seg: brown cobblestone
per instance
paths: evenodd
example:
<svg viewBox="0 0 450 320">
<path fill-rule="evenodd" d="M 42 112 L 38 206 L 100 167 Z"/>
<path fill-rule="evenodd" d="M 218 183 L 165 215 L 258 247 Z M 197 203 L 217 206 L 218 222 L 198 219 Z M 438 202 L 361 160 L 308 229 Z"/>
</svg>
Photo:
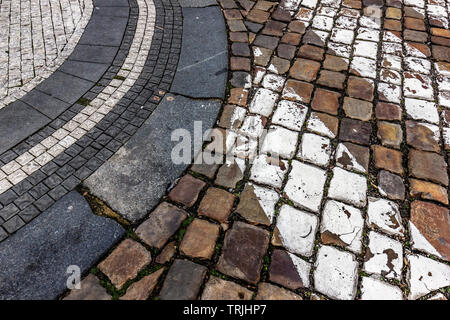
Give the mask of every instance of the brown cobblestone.
<svg viewBox="0 0 450 320">
<path fill-rule="evenodd" d="M 370 145 L 370 138 L 372 130 L 371 125 L 368 123 L 360 121 L 347 118 L 345 118 L 341 121 L 341 125 L 339 137 L 343 140 L 365 145 Z"/>
<path fill-rule="evenodd" d="M 282 98 L 284 99 L 298 101 L 306 103 L 309 103 L 311 99 L 311 95 L 314 88 L 312 84 L 300 81 L 290 79 L 286 83 Z"/>
<path fill-rule="evenodd" d="M 318 111 L 322 111 L 334 115 L 338 114 L 339 103 L 340 93 L 332 91 L 319 88 L 317 88 L 314 94 L 314 97 L 311 105 L 314 110 Z"/>
<path fill-rule="evenodd" d="M 172 241 L 166 245 L 156 259 L 155 258 L 156 263 L 160 264 L 164 264 L 168 262 L 172 259 L 176 252 L 176 248 L 177 249 L 175 241 Z"/>
<path fill-rule="evenodd" d="M 211 223 L 207 221 L 199 219 L 195 219 L 188 227 L 182 241 L 180 245 L 180 252 L 185 255 L 195 258 L 210 259 L 214 252 L 215 245 L 219 232 L 219 226 Z"/>
<path fill-rule="evenodd" d="M 298 53 L 298 57 L 302 57 L 302 58 L 314 60 L 319 61 L 323 60 L 324 54 L 324 50 L 325 49 L 314 46 L 306 44 L 302 46 L 301 46 Z"/>
<path fill-rule="evenodd" d="M 206 184 L 204 182 L 189 175 L 184 175 L 180 180 L 176 186 L 171 190 L 168 196 L 172 201 L 178 202 L 189 207 L 193 206 L 197 199 L 200 192 Z"/>
<path fill-rule="evenodd" d="M 282 37 L 281 42 L 284 43 L 291 45 L 296 46 L 300 43 L 301 38 L 301 34 L 290 32 L 288 32 Z"/>
<path fill-rule="evenodd" d="M 414 179 L 410 179 L 410 194 L 412 197 L 419 198 L 426 200 L 434 200 L 442 203 L 446 205 L 449 203 L 448 198 L 447 190 L 443 187 L 439 185 L 430 182 Z"/>
<path fill-rule="evenodd" d="M 372 113 L 372 103 L 362 100 L 352 98 L 348 97 L 345 97 L 344 100 L 343 110 L 345 111 L 346 116 L 355 119 L 363 121 L 368 121 L 371 119 Z"/>
<path fill-rule="evenodd" d="M 301 59 L 297 59 L 292 67 L 290 71 L 290 76 L 296 79 L 310 82 L 314 80 L 320 67 L 319 63 L 311 60 Z"/>
<path fill-rule="evenodd" d="M 269 233 L 262 229 L 240 222 L 235 222 L 232 228 L 226 233 L 222 254 L 217 265 L 217 269 L 224 274 L 244 280 L 251 283 L 256 284 L 259 280 L 263 257 L 267 249 L 269 240 Z"/>
<path fill-rule="evenodd" d="M 230 60 L 230 66 L 231 70 L 235 70 L 250 71 L 251 69 L 250 63 L 250 59 L 246 58 L 238 57 L 231 57 Z"/>
<path fill-rule="evenodd" d="M 108 277 L 116 288 L 120 289 L 129 280 L 135 278 L 140 270 L 151 262 L 151 255 L 142 245 L 137 242 L 130 239 L 125 239 L 107 258 L 98 265 L 99 269 Z"/>
<path fill-rule="evenodd" d="M 209 280 L 206 284 L 202 296 L 201 300 L 252 300 L 253 292 L 233 282 L 224 280 L 214 276 L 211 276 Z"/>
<path fill-rule="evenodd" d="M 157 271 L 151 274 L 132 284 L 127 290 L 126 294 L 119 299 L 121 300 L 147 300 L 150 295 L 157 284 L 159 278 L 162 274 L 164 272 L 164 268 L 162 268 Z"/>
<path fill-rule="evenodd" d="M 426 151 L 430 151 L 439 152 L 440 148 L 438 143 L 438 139 L 435 136 L 433 131 L 425 125 L 414 121 L 406 121 L 406 131 L 407 143 L 412 146 L 418 149 Z"/>
<path fill-rule="evenodd" d="M 430 203 L 416 200 L 411 205 L 411 216 L 410 220 L 431 245 L 439 252 L 443 259 L 450 261 L 450 228 L 449 209 Z"/>
<path fill-rule="evenodd" d="M 406 17 L 404 20 L 404 24 L 406 28 L 421 31 L 426 31 L 426 27 L 424 21 L 421 19 Z"/>
<path fill-rule="evenodd" d="M 269 276 L 270 281 L 274 282 L 290 289 L 295 290 L 304 287 L 302 280 L 299 275 L 296 267 L 286 251 L 275 249 L 272 254 L 270 267 Z"/>
<path fill-rule="evenodd" d="M 234 88 L 230 90 L 230 96 L 228 99 L 228 103 L 237 105 L 242 106 L 246 106 L 247 104 L 248 95 L 248 91 L 242 88 Z"/>
<path fill-rule="evenodd" d="M 324 63 L 324 68 L 334 71 L 346 71 L 348 68 L 348 61 L 342 58 L 327 54 Z"/>
<path fill-rule="evenodd" d="M 402 156 L 401 152 L 383 147 L 382 146 L 374 145 L 372 149 L 374 153 L 375 165 L 376 168 L 388 170 L 388 171 L 402 175 L 403 175 Z"/>
<path fill-rule="evenodd" d="M 267 22 L 263 30 L 262 29 L 262 34 L 264 34 L 274 36 L 279 36 L 279 37 L 283 36 L 283 31 L 286 27 L 287 25 L 284 23 L 277 21 L 272 20 Z"/>
<path fill-rule="evenodd" d="M 148 219 L 141 224 L 135 231 L 139 238 L 141 238 L 147 245 L 158 248 L 162 248 L 167 241 L 175 232 L 179 227 L 184 219 L 188 216 L 186 212 L 166 202 L 163 202 L 150 214 Z"/>
<path fill-rule="evenodd" d="M 206 216 L 216 220 L 220 222 L 225 222 L 230 214 L 234 201 L 234 195 L 221 189 L 210 187 L 207 191 L 200 204 L 198 211 L 200 215 Z"/>
<path fill-rule="evenodd" d="M 89 274 L 87 277 L 80 282 L 80 289 L 71 290 L 69 294 L 63 300 L 111 300 L 112 297 L 108 294 L 105 288 L 101 286 L 99 280 L 93 274 Z"/>
<path fill-rule="evenodd" d="M 259 284 L 258 293 L 256 297 L 256 300 L 303 300 L 300 296 L 292 292 L 274 285 L 267 283 L 263 282 Z"/>
<path fill-rule="evenodd" d="M 339 89 L 343 89 L 344 86 L 345 76 L 343 73 L 325 70 L 321 70 L 319 76 L 317 83 L 328 87 Z"/>
<path fill-rule="evenodd" d="M 248 221 L 255 224 L 263 224 L 269 226 L 271 223 L 261 206 L 259 199 L 256 195 L 254 191 L 254 187 L 250 184 L 246 184 L 241 194 L 239 203 L 236 212 Z"/>
<path fill-rule="evenodd" d="M 366 79 L 350 76 L 348 81 L 347 92 L 347 93 L 350 97 L 357 98 L 369 101 L 372 101 L 374 96 L 374 87 L 372 82 Z"/>
<path fill-rule="evenodd" d="M 390 147 L 399 148 L 402 141 L 403 133 L 401 126 L 397 124 L 383 121 L 379 121 L 377 124 L 378 128 L 377 136 L 381 141 L 384 146 Z"/>
<path fill-rule="evenodd" d="M 402 115 L 400 107 L 398 105 L 387 103 L 381 103 L 381 102 L 376 105 L 375 112 L 377 119 L 382 120 L 401 120 Z"/>
<path fill-rule="evenodd" d="M 448 186 L 447 166 L 443 157 L 435 153 L 426 152 L 410 149 L 409 154 L 409 160 L 408 165 L 411 175 L 417 178 L 429 180 Z"/>
</svg>

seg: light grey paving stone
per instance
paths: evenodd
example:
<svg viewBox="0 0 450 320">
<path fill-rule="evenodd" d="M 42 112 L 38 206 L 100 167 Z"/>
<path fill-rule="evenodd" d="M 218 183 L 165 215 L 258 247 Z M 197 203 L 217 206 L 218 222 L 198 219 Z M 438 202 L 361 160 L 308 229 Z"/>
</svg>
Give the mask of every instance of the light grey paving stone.
<svg viewBox="0 0 450 320">
<path fill-rule="evenodd" d="M 135 222 L 143 218 L 157 204 L 167 189 L 181 174 L 191 162 L 194 155 L 191 148 L 191 155 L 184 163 L 176 164 L 171 160 L 172 149 L 180 142 L 171 140 L 172 131 L 178 129 L 184 129 L 188 131 L 193 139 L 194 121 L 202 121 L 203 132 L 212 127 L 217 117 L 221 105 L 218 101 L 195 100 L 180 96 L 168 94 L 163 98 L 162 102 L 130 140 L 112 157 L 106 162 L 92 175 L 85 182 L 85 186 L 89 188 L 93 194 L 105 201 L 111 208 L 130 221 Z"/>
<path fill-rule="evenodd" d="M 82 273 L 92 266 L 99 258 L 125 234 L 124 228 L 112 220 L 94 215 L 85 199 L 74 191 L 62 198 L 51 207 L 11 237 L 0 243 L 0 259 L 2 267 L 0 269 L 0 299 L 55 299 L 65 291 L 68 276 L 67 267 L 74 265 L 79 266 Z"/>
<path fill-rule="evenodd" d="M 173 82 L 171 92 L 197 98 L 224 98 L 227 75 L 228 59 L 226 30 L 223 16 L 218 6 L 204 8 L 183 8 L 183 28 L 182 49 L 177 71 Z"/>
<path fill-rule="evenodd" d="M 178 1 L 181 7 L 205 7 L 215 5 L 217 5 L 217 1 L 215 0 L 180 0 Z"/>
<path fill-rule="evenodd" d="M 4 152 L 32 134 L 36 131 L 50 122 L 50 119 L 44 115 L 21 101 L 16 101 L 0 110 L 0 154 Z"/>
</svg>

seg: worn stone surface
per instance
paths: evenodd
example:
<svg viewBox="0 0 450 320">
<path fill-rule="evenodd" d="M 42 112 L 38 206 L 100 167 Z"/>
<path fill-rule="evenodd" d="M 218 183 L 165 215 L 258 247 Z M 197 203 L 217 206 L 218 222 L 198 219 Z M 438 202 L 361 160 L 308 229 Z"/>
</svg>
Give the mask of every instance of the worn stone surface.
<svg viewBox="0 0 450 320">
<path fill-rule="evenodd" d="M 301 296 L 298 295 L 292 292 L 274 285 L 268 283 L 262 282 L 261 282 L 258 287 L 258 293 L 256 297 L 256 300 L 302 300 Z"/>
<path fill-rule="evenodd" d="M 253 292 L 233 282 L 224 280 L 214 276 L 212 276 L 207 282 L 203 291 L 201 299 L 204 300 L 251 300 Z"/>
<path fill-rule="evenodd" d="M 449 210 L 446 208 L 432 203 L 415 200 L 411 205 L 410 230 L 414 249 L 415 248 L 440 257 L 445 260 L 450 261 L 450 229 Z"/>
<path fill-rule="evenodd" d="M 177 249 L 176 244 L 173 240 L 172 242 L 168 243 L 162 250 L 160 254 L 156 257 L 155 261 L 160 264 L 164 264 L 170 261 L 175 254 Z"/>
<path fill-rule="evenodd" d="M 418 150 L 411 149 L 409 152 L 408 161 L 408 165 L 411 175 L 415 177 L 430 180 L 447 186 L 448 184 L 447 165 L 444 160 L 442 156 L 434 153 L 418 151 Z"/>
<path fill-rule="evenodd" d="M 439 185 L 429 182 L 416 179 L 410 179 L 410 195 L 413 197 L 419 198 L 427 200 L 434 200 L 442 203 L 448 206 L 448 197 L 447 190 L 443 187 Z"/>
<path fill-rule="evenodd" d="M 361 241 L 364 222 L 362 216 L 361 211 L 353 207 L 337 201 L 329 200 L 325 205 L 322 215 L 321 228 L 320 226 L 321 234 L 321 239 L 324 244 L 332 244 L 345 247 L 354 252 L 358 253 L 361 251 L 362 245 Z"/>
<path fill-rule="evenodd" d="M 309 287 L 309 277 L 310 265 L 306 262 L 295 256 L 285 251 L 277 249 L 273 251 L 271 259 L 270 269 L 269 273 L 269 277 L 270 281 L 277 283 L 285 287 L 295 290 L 299 288 L 305 287 Z"/>
<path fill-rule="evenodd" d="M 207 271 L 206 267 L 200 265 L 192 262 L 191 261 L 176 259 L 169 270 L 158 298 L 165 300 L 192 300 L 196 299 L 200 289 L 200 287 Z"/>
<path fill-rule="evenodd" d="M 222 222 L 226 221 L 234 203 L 234 198 L 233 194 L 217 188 L 209 188 L 206 193 L 201 202 L 198 210 L 199 214 L 209 217 L 218 221 Z"/>
<path fill-rule="evenodd" d="M 197 200 L 200 192 L 206 184 L 206 183 L 199 179 L 194 178 L 190 175 L 185 175 L 180 179 L 178 183 L 170 192 L 168 196 L 173 201 L 178 202 L 189 207 L 193 206 Z"/>
<path fill-rule="evenodd" d="M 406 121 L 406 133 L 407 143 L 412 146 L 418 149 L 426 151 L 430 151 L 439 152 L 440 148 L 439 143 L 439 127 L 427 124 L 423 124 L 412 121 Z"/>
<path fill-rule="evenodd" d="M 410 269 L 407 280 L 411 290 L 408 297 L 410 299 L 417 299 L 437 289 L 448 286 L 450 285 L 450 267 L 447 265 L 423 256 L 414 254 L 407 255 L 407 259 L 410 264 Z"/>
<path fill-rule="evenodd" d="M 348 170 L 353 170 L 359 172 L 364 173 L 368 172 L 370 151 L 369 148 L 361 146 L 349 142 L 340 143 L 337 147 L 335 158 L 336 160 L 336 164 L 341 167 Z"/>
<path fill-rule="evenodd" d="M 364 260 L 364 270 L 369 273 L 377 274 L 387 278 L 391 278 L 399 280 L 401 279 L 402 268 L 403 264 L 403 257 L 402 244 L 399 242 L 381 234 L 371 231 L 369 234 L 369 243 Z"/>
<path fill-rule="evenodd" d="M 220 106 L 218 102 L 212 101 L 193 100 L 180 96 L 166 95 L 159 106 L 129 141 L 112 157 L 83 183 L 97 196 L 105 201 L 116 211 L 124 217 L 132 221 L 136 221 L 143 218 L 151 208 L 157 204 L 169 185 L 185 170 L 186 164 L 174 164 L 170 159 L 175 142 L 171 141 L 171 131 L 184 127 L 192 134 L 194 121 L 203 121 L 203 129 L 211 127 L 215 120 Z"/>
<path fill-rule="evenodd" d="M 360 144 L 367 145 L 370 143 L 370 137 L 372 130 L 371 125 L 365 122 L 360 121 L 347 118 L 344 118 L 341 122 L 340 131 L 339 135 L 340 139 Z"/>
<path fill-rule="evenodd" d="M 268 246 L 269 238 L 268 232 L 262 229 L 240 222 L 235 222 L 231 230 L 227 231 L 221 256 L 217 265 L 217 269 L 223 273 L 253 283 L 257 283 L 260 276 L 259 274 L 262 266 L 262 259 Z"/>
<path fill-rule="evenodd" d="M 121 289 L 128 280 L 135 278 L 140 270 L 151 262 L 151 254 L 139 243 L 130 239 L 127 239 L 122 242 L 119 245 L 108 257 L 99 264 L 99 269 L 109 278 L 116 288 Z"/>
<path fill-rule="evenodd" d="M 90 274 L 80 282 L 80 289 L 71 290 L 69 294 L 63 300 L 111 300 L 111 296 L 107 292 L 105 288 L 100 285 L 100 281 L 94 275 Z"/>
<path fill-rule="evenodd" d="M 356 294 L 357 274 L 357 262 L 354 256 L 348 252 L 344 252 L 329 246 L 323 246 L 319 248 L 318 255 L 315 265 L 314 280 L 315 287 L 318 291 L 323 293 L 332 298 L 344 300 L 350 300 L 354 298 Z"/>
<path fill-rule="evenodd" d="M 401 152 L 391 149 L 380 146 L 374 145 L 376 146 L 372 146 L 373 154 L 374 152 L 375 165 L 377 168 L 384 169 L 397 174 L 403 175 L 402 154 Z"/>
<path fill-rule="evenodd" d="M 244 178 L 245 164 L 238 164 L 237 160 L 232 163 L 226 163 L 222 165 L 218 171 L 215 183 L 222 186 L 229 188 L 235 188 L 237 183 Z"/>
<path fill-rule="evenodd" d="M 361 284 L 361 300 L 403 300 L 403 297 L 401 289 L 395 286 L 389 284 L 380 280 L 370 277 L 363 277 Z"/>
<path fill-rule="evenodd" d="M 215 245 L 219 232 L 219 226 L 206 221 L 205 220 L 195 219 L 188 227 L 182 241 L 180 245 L 180 253 L 196 258 L 210 259 L 214 253 Z"/>
<path fill-rule="evenodd" d="M 378 190 L 383 196 L 387 196 L 389 199 L 396 200 L 403 200 L 405 197 L 405 187 L 403 181 L 401 177 L 384 170 L 381 170 L 378 175 Z"/>
<path fill-rule="evenodd" d="M 384 121 L 378 122 L 378 127 L 377 136 L 381 141 L 384 146 L 390 147 L 399 148 L 403 138 L 403 131 L 400 125 Z"/>
<path fill-rule="evenodd" d="M 346 116 L 355 119 L 365 121 L 369 121 L 372 115 L 372 103 L 365 101 L 357 99 L 346 97 L 344 99 L 343 111 L 344 109 Z"/>
<path fill-rule="evenodd" d="M 252 184 L 246 184 L 240 196 L 239 203 L 235 211 L 251 223 L 269 225 L 272 223 L 275 212 L 275 206 L 280 196 L 274 191 Z"/>
<path fill-rule="evenodd" d="M 314 110 L 329 113 L 333 115 L 337 115 L 339 105 L 338 101 L 340 97 L 339 93 L 333 91 L 321 89 L 320 88 L 315 91 L 313 100 L 311 105 Z"/>
<path fill-rule="evenodd" d="M 175 232 L 180 226 L 183 220 L 187 218 L 188 214 L 184 210 L 177 208 L 177 207 L 166 202 L 163 202 L 150 214 L 148 219 L 141 224 L 135 231 L 138 237 L 144 241 L 147 245 L 158 248 L 162 248 L 167 241 Z"/>
<path fill-rule="evenodd" d="M 82 196 L 75 192 L 71 192 L 44 212 L 13 236 L 0 243 L 0 255 L 3 266 L 0 271 L 0 298 L 5 299 L 55 299 L 66 290 L 67 268 L 72 265 L 78 265 L 83 273 L 87 270 L 113 245 L 125 234 L 124 229 L 115 222 L 106 218 L 95 216 Z M 30 269 L 34 270 L 31 274 Z"/>
<path fill-rule="evenodd" d="M 157 271 L 151 274 L 144 277 L 130 286 L 122 297 L 120 297 L 120 300 L 147 300 L 150 295 L 157 284 L 159 278 L 162 274 L 164 272 L 164 268 L 162 268 Z"/>
<path fill-rule="evenodd" d="M 311 82 L 312 81 L 316 78 L 317 73 L 320 67 L 319 63 L 311 60 L 301 59 L 297 59 L 293 65 L 290 71 L 290 75 L 294 78 L 299 80 Z"/>
</svg>

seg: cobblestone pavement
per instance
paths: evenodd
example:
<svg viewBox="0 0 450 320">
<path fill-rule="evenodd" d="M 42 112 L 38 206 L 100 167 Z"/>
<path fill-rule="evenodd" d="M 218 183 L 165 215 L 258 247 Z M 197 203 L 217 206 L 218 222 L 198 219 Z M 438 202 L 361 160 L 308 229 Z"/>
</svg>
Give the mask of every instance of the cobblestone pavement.
<svg viewBox="0 0 450 320">
<path fill-rule="evenodd" d="M 53 0 L 40 1 L 36 0 L 23 0 L 19 1 L 1 0 L 0 6 L 0 108 L 5 106 L 23 96 L 55 71 L 67 58 L 73 50 L 83 32 L 86 25 L 90 18 L 93 9 L 92 0 L 65 0 L 61 1 Z"/>
<path fill-rule="evenodd" d="M 95 85 L 71 110 L 71 114 L 58 119 L 25 142 L 3 153 L 0 186 L 0 237 L 9 247 L 29 230 L 41 229 L 40 221 L 51 221 L 58 204 L 69 212 L 80 203 L 70 191 L 76 188 L 87 199 L 94 213 L 116 219 L 128 232 L 107 226 L 109 251 L 100 251 L 86 261 L 80 288 L 64 292 L 60 299 L 119 299 L 123 300 L 170 299 L 236 300 L 265 299 L 314 300 L 337 299 L 422 299 L 447 300 L 450 296 L 450 225 L 448 187 L 450 136 L 450 40 L 449 21 L 450 3 L 443 0 L 303 0 L 263 1 L 240 0 L 162 1 L 139 0 L 129 5 L 137 20 L 128 19 L 125 37 L 133 40 L 122 42 L 123 58 L 105 75 L 98 90 Z M 221 101 L 222 107 L 212 132 L 213 141 L 205 143 L 201 156 L 218 155 L 222 164 L 207 164 L 196 161 L 184 169 L 168 166 L 170 151 L 151 144 L 165 145 L 168 128 L 181 124 L 180 112 L 170 113 L 172 104 L 201 105 L 205 113 Z M 209 72 L 208 81 L 203 78 L 227 50 L 215 44 L 192 45 L 192 21 L 204 21 L 216 11 L 222 11 L 228 39 L 229 68 L 225 99 L 207 86 L 212 82 L 221 89 L 220 71 Z M 173 56 L 152 69 L 147 68 L 161 31 L 173 26 L 173 39 L 161 41 L 172 45 L 158 51 L 154 59 L 170 52 Z M 162 81 L 150 88 L 152 74 L 162 75 L 162 65 L 170 66 Z M 182 72 L 206 63 L 207 67 L 184 79 Z M 191 63 L 186 57 L 198 54 L 194 47 L 209 53 Z M 220 31 L 209 30 L 202 31 L 220 39 Z M 182 111 L 186 122 L 191 117 L 187 108 Z M 220 27 L 221 19 L 214 19 L 213 27 Z M 184 18 L 181 44 L 181 13 Z M 182 86 L 187 82 L 194 90 Z"/>
<path fill-rule="evenodd" d="M 448 206 L 448 151 L 450 147 L 450 82 L 450 37 L 448 22 L 449 3 L 444 1 L 394 0 L 343 0 L 291 0 L 279 2 L 239 0 L 222 0 L 220 4 L 227 23 L 230 43 L 230 86 L 225 104 L 215 130 L 224 132 L 223 150 L 238 157 L 236 161 L 219 165 L 194 164 L 143 223 L 125 240 L 112 250 L 84 281 L 87 289 L 70 293 L 67 298 L 88 296 L 95 291 L 96 298 L 144 299 L 148 298 L 171 299 L 448 299 L 450 280 L 450 226 Z M 243 146 L 229 141 L 259 137 L 267 129 L 258 153 L 256 140 Z"/>
</svg>

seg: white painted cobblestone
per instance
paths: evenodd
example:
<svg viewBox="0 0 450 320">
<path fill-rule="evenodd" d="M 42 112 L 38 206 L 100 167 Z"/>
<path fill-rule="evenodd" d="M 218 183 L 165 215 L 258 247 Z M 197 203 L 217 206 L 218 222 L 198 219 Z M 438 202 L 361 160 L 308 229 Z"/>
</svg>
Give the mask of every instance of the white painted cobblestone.
<svg viewBox="0 0 450 320">
<path fill-rule="evenodd" d="M 310 213 L 300 210 L 295 209 L 287 205 L 283 205 L 280 210 L 277 221 L 277 226 L 283 246 L 290 251 L 307 257 L 312 255 L 313 251 L 315 235 L 318 227 L 318 217 Z"/>
<path fill-rule="evenodd" d="M 297 206 L 305 208 L 315 212 L 319 212 L 320 205 L 323 195 L 323 191 L 326 178 L 326 171 L 320 169 L 310 165 L 305 164 L 295 160 L 292 160 L 292 169 L 289 175 L 289 178 L 284 190 L 289 199 L 291 199 Z"/>
<path fill-rule="evenodd" d="M 327 246 L 323 246 L 319 248 L 315 265 L 316 268 L 314 272 L 314 285 L 316 290 L 334 299 L 346 300 L 350 300 L 354 298 L 356 294 L 357 278 L 357 262 L 353 254 L 341 251 L 333 247 Z"/>
</svg>

